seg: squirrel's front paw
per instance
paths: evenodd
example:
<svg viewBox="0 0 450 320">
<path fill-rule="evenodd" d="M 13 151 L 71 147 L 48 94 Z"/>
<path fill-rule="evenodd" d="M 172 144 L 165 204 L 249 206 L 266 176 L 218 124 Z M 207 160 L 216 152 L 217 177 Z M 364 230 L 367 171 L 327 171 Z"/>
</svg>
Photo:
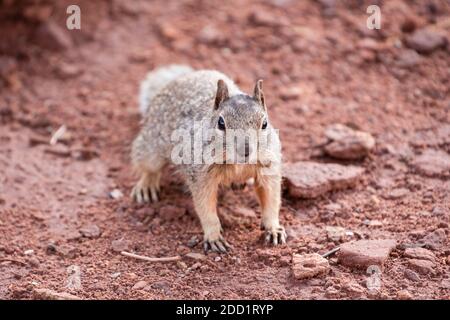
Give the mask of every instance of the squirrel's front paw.
<svg viewBox="0 0 450 320">
<path fill-rule="evenodd" d="M 262 229 L 265 230 L 264 237 L 265 243 L 268 244 L 278 245 L 279 244 L 285 244 L 286 242 L 287 235 L 283 226 L 279 226 L 267 228 L 263 226 Z"/>
<path fill-rule="evenodd" d="M 232 246 L 221 236 L 223 235 L 220 235 L 216 238 L 207 238 L 205 237 L 203 244 L 204 249 L 205 253 L 209 250 L 216 252 L 222 253 L 226 253 L 229 249 L 232 249 Z"/>
<path fill-rule="evenodd" d="M 141 204 L 142 203 L 149 203 L 150 201 L 155 203 L 158 202 L 158 196 L 159 186 L 156 184 L 150 183 L 147 181 L 143 179 L 141 179 L 133 188 L 131 193 L 131 197 L 137 202 Z"/>
</svg>

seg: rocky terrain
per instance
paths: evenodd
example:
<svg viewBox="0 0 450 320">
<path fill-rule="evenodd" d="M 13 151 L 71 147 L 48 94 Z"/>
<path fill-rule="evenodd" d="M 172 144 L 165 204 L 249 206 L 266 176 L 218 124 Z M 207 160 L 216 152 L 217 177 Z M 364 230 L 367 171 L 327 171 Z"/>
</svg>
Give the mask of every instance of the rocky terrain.
<svg viewBox="0 0 450 320">
<path fill-rule="evenodd" d="M 450 43 L 450 2 L 443 0 L 405 1 L 304 1 L 282 0 L 204 1 L 200 0 L 162 1 L 76 1 L 81 9 L 81 30 L 66 30 L 66 7 L 74 1 L 0 1 L 0 299 L 450 299 Z M 286 246 L 264 247 L 259 228 L 260 210 L 251 184 L 242 190 L 222 189 L 219 210 L 226 239 L 235 247 L 228 255 L 202 252 L 201 229 L 183 182 L 171 166 L 163 177 L 161 202 L 149 205 L 137 205 L 128 197 L 135 179 L 130 169 L 130 144 L 139 128 L 137 97 L 139 84 L 149 69 L 169 63 L 183 63 L 198 68 L 213 68 L 227 73 L 248 93 L 256 78 L 263 78 L 271 122 L 280 130 L 285 164 L 281 219 L 289 235 Z M 366 7 L 375 2 L 381 7 L 382 23 L 380 30 L 368 30 Z"/>
</svg>

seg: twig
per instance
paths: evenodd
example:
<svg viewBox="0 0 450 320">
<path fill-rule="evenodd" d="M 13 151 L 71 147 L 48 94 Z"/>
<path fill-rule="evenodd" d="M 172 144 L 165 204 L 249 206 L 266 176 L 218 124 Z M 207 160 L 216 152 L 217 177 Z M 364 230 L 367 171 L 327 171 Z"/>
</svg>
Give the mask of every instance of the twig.
<svg viewBox="0 0 450 320">
<path fill-rule="evenodd" d="M 25 266 L 27 265 L 27 263 L 22 261 L 10 258 L 0 258 L 0 262 L 10 262 L 19 264 Z"/>
<path fill-rule="evenodd" d="M 150 262 L 172 262 L 181 260 L 181 256 L 165 257 L 158 258 L 154 257 L 150 257 L 138 255 L 124 251 L 122 251 L 121 254 L 125 256 L 133 258 Z"/>
<path fill-rule="evenodd" d="M 337 247 L 327 252 L 322 255 L 323 258 L 326 258 L 331 255 L 335 253 L 340 250 L 340 247 Z"/>
</svg>

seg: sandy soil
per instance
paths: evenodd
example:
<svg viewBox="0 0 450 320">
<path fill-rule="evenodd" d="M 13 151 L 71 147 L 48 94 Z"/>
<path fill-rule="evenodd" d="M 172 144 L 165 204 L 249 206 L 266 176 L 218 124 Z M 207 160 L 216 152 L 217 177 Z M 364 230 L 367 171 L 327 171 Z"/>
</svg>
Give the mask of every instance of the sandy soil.
<svg viewBox="0 0 450 320">
<path fill-rule="evenodd" d="M 450 299 L 449 247 L 450 183 L 448 172 L 428 176 L 414 169 L 410 163 L 428 148 L 450 153 L 449 124 L 450 46 L 419 55 L 404 47 L 403 41 L 415 29 L 430 27 L 448 36 L 450 28 L 450 6 L 443 1 L 382 1 L 382 30 L 366 29 L 367 1 L 318 1 L 273 0 L 269 1 L 78 1 L 82 12 L 82 30 L 64 30 L 67 4 L 74 2 L 66 0 L 50 5 L 52 21 L 63 31 L 60 40 L 42 36 L 39 14 L 47 15 L 41 7 L 30 10 L 27 17 L 2 9 L 0 59 L 0 299 L 30 299 L 35 288 L 46 288 L 90 299 L 307 299 L 361 298 L 392 299 L 402 298 Z M 229 74 L 245 91 L 250 91 L 256 78 L 265 78 L 265 92 L 272 123 L 280 129 L 285 161 L 312 160 L 322 162 L 338 162 L 323 155 L 324 129 L 330 124 L 341 123 L 369 132 L 376 138 L 376 149 L 365 160 L 339 163 L 360 165 L 366 168 L 363 181 L 355 188 L 331 193 L 314 200 L 300 200 L 284 195 L 281 216 L 290 236 L 287 245 L 274 248 L 264 246 L 260 240 L 259 219 L 260 211 L 251 186 L 242 191 L 223 190 L 219 209 L 225 222 L 225 236 L 235 248 L 229 255 L 208 254 L 206 260 L 183 258 L 182 263 L 147 263 L 122 256 L 116 251 L 124 248 L 142 255 L 160 257 L 202 252 L 201 245 L 192 246 L 201 236 L 201 229 L 182 181 L 170 167 L 163 178 L 161 203 L 142 206 L 134 204 L 128 196 L 135 180 L 130 170 L 130 144 L 139 128 L 137 97 L 139 83 L 149 69 L 169 63 L 185 63 L 197 68 L 214 68 Z M 334 256 L 330 256 L 331 272 L 324 277 L 301 281 L 292 278 L 291 253 L 323 253 L 346 241 L 357 239 L 382 239 L 395 238 L 399 245 L 389 257 L 382 276 L 382 288 L 378 294 L 370 296 L 366 288 L 367 273 L 342 266 Z M 436 257 L 432 272 L 411 276 L 401 245 L 413 243 L 439 229 L 444 229 L 445 239 L 431 250 Z M 340 226 L 351 232 L 347 239 L 334 241 L 327 238 L 326 226 Z M 48 144 L 50 137 L 62 125 L 67 126 L 67 133 L 55 147 Z M 68 282 L 73 264 L 81 269 L 81 287 Z M 235 213 L 241 208 L 253 209 L 257 216 L 243 217 Z M 108 193 L 118 188 L 125 196 L 114 200 Z M 330 214 L 330 204 L 339 204 L 343 210 Z M 160 212 L 163 207 L 172 214 L 161 216 Z M 168 205 L 187 209 L 181 211 Z"/>
</svg>

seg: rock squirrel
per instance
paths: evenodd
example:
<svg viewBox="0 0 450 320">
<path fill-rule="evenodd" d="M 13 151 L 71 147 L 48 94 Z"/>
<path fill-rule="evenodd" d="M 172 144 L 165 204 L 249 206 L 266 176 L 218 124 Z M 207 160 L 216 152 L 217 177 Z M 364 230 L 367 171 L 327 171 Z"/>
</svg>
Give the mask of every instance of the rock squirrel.
<svg viewBox="0 0 450 320">
<path fill-rule="evenodd" d="M 161 172 L 164 166 L 172 161 L 185 179 L 193 198 L 194 206 L 204 232 L 204 249 L 221 252 L 225 252 L 231 247 L 221 235 L 221 226 L 217 213 L 217 195 L 219 187 L 254 179 L 254 185 L 262 210 L 261 228 L 265 231 L 265 241 L 276 245 L 286 242 L 286 233 L 279 221 L 279 215 L 281 199 L 281 148 L 277 130 L 273 128 L 269 120 L 262 88 L 262 80 L 257 81 L 252 96 L 242 92 L 234 82 L 223 73 L 212 70 L 194 70 L 188 66 L 178 65 L 170 65 L 151 71 L 141 85 L 140 100 L 140 110 L 143 116 L 141 129 L 132 146 L 132 164 L 140 178 L 131 192 L 133 199 L 140 203 L 158 200 Z M 227 139 L 232 133 L 237 133 L 237 138 Z M 175 136 L 184 138 L 182 142 L 173 140 Z M 251 139 L 251 133 L 257 133 L 258 139 Z M 209 132 L 209 138 L 204 138 L 204 132 Z"/>
</svg>

